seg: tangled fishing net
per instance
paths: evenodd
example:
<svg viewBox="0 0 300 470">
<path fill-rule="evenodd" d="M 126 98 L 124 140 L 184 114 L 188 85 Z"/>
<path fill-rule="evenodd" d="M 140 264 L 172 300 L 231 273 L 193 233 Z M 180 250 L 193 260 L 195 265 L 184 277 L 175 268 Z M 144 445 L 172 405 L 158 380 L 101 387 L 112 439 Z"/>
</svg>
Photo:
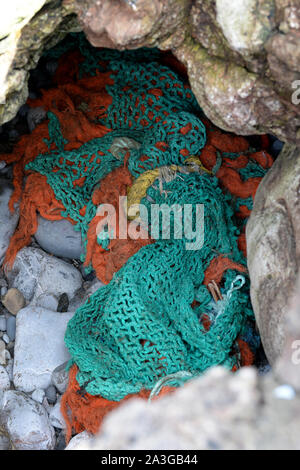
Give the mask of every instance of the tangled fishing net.
<svg viewBox="0 0 300 470">
<path fill-rule="evenodd" d="M 37 228 L 37 213 L 50 220 L 68 219 L 81 234 L 85 248 L 84 262 L 87 269 L 93 269 L 105 286 L 94 293 L 76 312 L 66 328 L 65 343 L 71 355 L 68 388 L 62 399 L 62 409 L 67 425 L 67 436 L 85 429 L 96 432 L 104 415 L 123 401 L 134 395 L 145 398 L 167 392 L 218 363 L 233 370 L 252 363 L 259 340 L 255 332 L 246 265 L 245 225 L 259 183 L 273 161 L 266 151 L 251 148 L 247 139 L 219 131 L 205 118 L 185 80 L 183 68 L 170 55 L 154 50 L 124 51 L 100 50 L 91 48 L 82 36 L 73 35 L 47 54 L 59 60 L 54 79 L 55 86 L 42 92 L 41 98 L 27 101 L 31 107 L 42 107 L 47 113 L 47 119 L 38 125 L 31 134 L 22 137 L 12 153 L 3 157 L 8 162 L 14 162 L 14 192 L 10 202 L 11 211 L 20 200 L 20 221 L 6 254 L 5 265 L 11 267 L 18 250 L 29 243 Z M 164 218 L 151 210 L 158 206 L 170 209 L 170 230 L 166 238 Z M 115 208 L 118 216 L 113 226 L 113 216 L 101 211 L 108 203 Z M 124 227 L 136 236 L 121 237 Z M 190 231 L 185 231 L 181 221 L 189 222 Z M 128 197 L 126 208 L 120 196 Z M 205 209 L 200 219 L 198 207 Z"/>
</svg>

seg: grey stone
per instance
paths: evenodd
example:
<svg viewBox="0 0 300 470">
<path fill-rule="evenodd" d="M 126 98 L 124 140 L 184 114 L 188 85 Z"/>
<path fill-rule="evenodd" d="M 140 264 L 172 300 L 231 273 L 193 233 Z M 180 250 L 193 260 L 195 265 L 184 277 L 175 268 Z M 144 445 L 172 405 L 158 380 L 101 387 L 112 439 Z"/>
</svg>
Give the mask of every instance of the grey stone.
<svg viewBox="0 0 300 470">
<path fill-rule="evenodd" d="M 56 387 L 55 389 L 54 385 L 49 385 L 49 387 L 47 387 L 45 391 L 45 395 L 50 405 L 56 403 L 57 398 Z"/>
<path fill-rule="evenodd" d="M 257 323 L 266 355 L 272 366 L 276 360 L 282 353 L 286 339 L 285 322 L 291 299 L 294 293 L 298 267 L 297 261 L 300 251 L 300 213 L 299 198 L 300 176 L 300 150 L 295 147 L 285 145 L 283 150 L 260 184 L 256 193 L 253 209 L 246 227 L 247 249 L 247 261 L 251 282 L 250 295 Z"/>
<path fill-rule="evenodd" d="M 5 435 L 0 433 L 0 451 L 3 450 L 10 450 L 10 442 L 9 438 Z"/>
<path fill-rule="evenodd" d="M 6 323 L 6 330 L 7 334 L 9 337 L 10 341 L 14 341 L 15 340 L 16 328 L 16 317 L 12 316 L 9 316 Z"/>
<path fill-rule="evenodd" d="M 17 316 L 15 348 L 14 351 L 14 364 L 13 377 L 15 388 L 26 392 L 30 392 L 38 388 L 45 389 L 51 384 L 51 375 L 55 368 L 60 364 L 70 359 L 70 355 L 64 344 L 64 337 L 67 324 L 74 314 L 74 312 L 58 313 L 39 307 L 30 306 L 21 310 Z"/>
<path fill-rule="evenodd" d="M 65 391 L 66 391 L 68 383 L 68 373 L 66 370 L 66 366 L 67 368 L 68 361 L 67 361 L 57 366 L 52 373 L 51 379 L 53 384 L 62 395 Z"/>
<path fill-rule="evenodd" d="M 35 237 L 39 245 L 47 252 L 56 256 L 74 259 L 79 259 L 84 250 L 80 232 L 75 231 L 73 225 L 67 220 L 49 221 L 40 216 L 38 218 L 38 228 Z"/>
<path fill-rule="evenodd" d="M 4 315 L 1 315 L 0 318 L 0 331 L 6 331 L 6 319 Z"/>
<path fill-rule="evenodd" d="M 7 344 L 11 341 L 10 340 L 7 334 L 4 334 L 2 337 L 3 341 Z"/>
<path fill-rule="evenodd" d="M 45 396 L 45 393 L 43 389 L 38 389 L 34 390 L 31 396 L 32 399 L 42 404 Z"/>
<path fill-rule="evenodd" d="M 51 256 L 38 248 L 31 247 L 27 247 L 20 250 L 17 255 L 12 269 L 7 275 L 10 287 L 14 287 L 20 290 L 23 294 L 26 300 L 33 305 L 41 306 L 47 308 L 53 309 L 54 305 L 53 298 L 58 301 L 61 294 L 66 293 L 71 299 L 80 288 L 82 284 L 82 278 L 80 272 L 71 264 Z"/>
<path fill-rule="evenodd" d="M 54 448 L 55 444 L 55 433 L 53 428 L 50 423 L 46 410 L 38 403 L 30 398 L 22 392 L 14 391 L 5 391 L 1 403 L 1 408 L 0 419 L 1 425 L 9 436 L 13 446 L 17 450 L 50 450 Z"/>
<path fill-rule="evenodd" d="M 54 427 L 58 429 L 63 429 L 66 427 L 65 424 L 63 417 L 60 410 L 61 403 L 60 399 L 53 407 L 49 414 L 49 418 L 52 425 Z"/>
<path fill-rule="evenodd" d="M 3 260 L 11 238 L 14 232 L 18 222 L 19 217 L 19 213 L 17 207 L 13 215 L 10 211 L 8 207 L 9 200 L 13 192 L 13 188 L 6 180 L 0 179 L 0 264 L 2 264 Z"/>
</svg>

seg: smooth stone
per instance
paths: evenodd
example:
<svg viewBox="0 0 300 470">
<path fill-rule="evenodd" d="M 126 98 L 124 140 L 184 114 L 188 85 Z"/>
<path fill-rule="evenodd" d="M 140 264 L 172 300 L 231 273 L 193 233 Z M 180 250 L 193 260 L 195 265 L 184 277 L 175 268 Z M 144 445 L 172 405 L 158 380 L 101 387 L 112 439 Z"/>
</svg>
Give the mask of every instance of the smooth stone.
<svg viewBox="0 0 300 470">
<path fill-rule="evenodd" d="M 52 404 L 56 403 L 57 399 L 57 395 L 55 386 L 54 385 L 50 385 L 45 391 L 45 395 L 49 403 Z"/>
<path fill-rule="evenodd" d="M 80 449 L 80 447 L 90 443 L 93 437 L 92 434 L 88 433 L 87 431 L 83 431 L 72 438 L 69 442 L 65 450 L 76 450 Z"/>
<path fill-rule="evenodd" d="M 45 396 L 45 391 L 42 389 L 38 389 L 34 390 L 31 396 L 32 399 L 42 404 Z"/>
<path fill-rule="evenodd" d="M 39 245 L 47 252 L 56 256 L 74 259 L 80 259 L 81 254 L 85 253 L 80 232 L 75 231 L 73 225 L 67 220 L 50 221 L 38 215 L 38 228 L 35 234 L 35 238 Z"/>
<path fill-rule="evenodd" d="M 13 379 L 16 389 L 26 392 L 31 392 L 37 388 L 46 389 L 51 383 L 51 377 L 52 373 L 56 367 L 70 359 L 70 355 L 64 343 L 64 337 L 66 328 L 69 321 L 73 316 L 74 312 L 57 313 L 40 307 L 32 306 L 28 306 L 20 311 L 17 316 L 15 348 L 14 351 L 14 362 Z"/>
<path fill-rule="evenodd" d="M 16 330 L 16 317 L 12 316 L 11 316 L 7 319 L 6 324 L 6 332 L 10 339 L 10 341 L 14 341 L 15 340 Z"/>
<path fill-rule="evenodd" d="M 8 287 L 3 286 L 2 288 L 1 286 L 1 291 L 0 292 L 2 297 L 6 295 L 4 294 L 6 294 L 8 289 L 6 288 Z"/>
<path fill-rule="evenodd" d="M 51 425 L 48 415 L 44 407 L 21 392 L 9 390 L 5 392 L 2 398 L 0 418 L 0 423 L 4 429 L 9 434 L 13 447 L 17 450 L 50 450 L 54 449 L 55 443 L 55 434 L 54 429 Z"/>
<path fill-rule="evenodd" d="M 0 179 L 0 264 L 2 264 L 3 260 L 11 238 L 16 228 L 19 218 L 19 212 L 17 208 L 12 215 L 8 207 L 8 203 L 13 191 L 13 187 L 6 180 Z"/>
<path fill-rule="evenodd" d="M 66 370 L 66 366 L 67 368 L 68 361 L 67 361 L 62 364 L 61 364 L 57 367 L 55 369 L 52 373 L 51 379 L 53 384 L 62 395 L 66 390 L 68 385 L 68 373 Z"/>
<path fill-rule="evenodd" d="M 61 404 L 61 400 L 59 400 L 53 407 L 49 415 L 50 423 L 51 421 L 52 426 L 58 429 L 65 429 L 66 426 L 60 408 Z"/>
<path fill-rule="evenodd" d="M 5 343 L 8 344 L 10 343 L 10 340 L 7 334 L 4 334 L 2 338 Z"/>
<path fill-rule="evenodd" d="M 16 315 L 20 309 L 21 310 L 25 305 L 25 300 L 23 294 L 18 289 L 14 288 L 10 288 L 2 299 L 1 298 L 2 303 L 5 307 L 11 314 Z"/>
<path fill-rule="evenodd" d="M 10 287 L 18 288 L 23 294 L 26 300 L 32 305 L 40 306 L 51 310 L 54 306 L 53 297 L 58 300 L 61 294 L 66 293 L 71 299 L 80 288 L 82 284 L 82 278 L 80 272 L 71 264 L 50 255 L 38 248 L 32 247 L 27 247 L 20 250 L 17 255 L 12 269 L 7 275 Z"/>
<path fill-rule="evenodd" d="M 7 322 L 5 316 L 0 316 L 0 331 L 6 331 L 6 324 Z"/>
<path fill-rule="evenodd" d="M 4 391 L 9 390 L 10 386 L 10 382 L 9 375 L 6 369 L 2 366 L 0 366 L 0 390 Z"/>
</svg>

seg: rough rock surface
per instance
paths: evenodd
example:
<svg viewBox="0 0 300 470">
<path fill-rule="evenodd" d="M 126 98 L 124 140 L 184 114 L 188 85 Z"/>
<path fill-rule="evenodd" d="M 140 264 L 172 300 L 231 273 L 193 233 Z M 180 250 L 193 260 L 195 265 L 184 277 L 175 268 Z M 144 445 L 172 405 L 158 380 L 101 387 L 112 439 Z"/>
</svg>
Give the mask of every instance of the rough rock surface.
<svg viewBox="0 0 300 470">
<path fill-rule="evenodd" d="M 46 410 L 38 403 L 33 400 L 23 393 L 11 390 L 3 392 L 3 396 L 0 399 L 0 425 L 9 436 L 14 449 L 19 450 L 53 450 L 55 443 L 55 435 L 54 430 L 50 423 Z"/>
<path fill-rule="evenodd" d="M 285 339 L 284 323 L 295 286 L 300 258 L 300 212 L 299 199 L 300 177 L 300 149 L 286 145 L 276 161 L 261 183 L 256 194 L 254 206 L 246 228 L 247 244 L 247 259 L 251 282 L 251 299 L 264 348 L 269 361 L 272 365 L 282 352 Z"/>
<path fill-rule="evenodd" d="M 40 216 L 38 218 L 38 228 L 35 234 L 35 238 L 36 240 L 43 250 L 55 256 L 63 257 L 73 259 L 79 259 L 81 254 L 84 253 L 84 249 L 81 237 L 81 233 L 75 230 L 71 223 L 67 220 L 50 221 Z"/>
<path fill-rule="evenodd" d="M 268 132 L 278 136 L 281 140 L 300 145 L 300 112 L 298 104 L 300 100 L 300 73 L 299 50 L 300 17 L 299 0 L 152 0 L 65 0 L 61 3 L 54 0 L 32 0 L 23 7 L 22 22 L 16 13 L 3 14 L 5 26 L 0 49 L 2 56 L 0 63 L 0 87 L 4 104 L 0 108 L 0 124 L 12 118 L 27 96 L 28 70 L 34 67 L 44 48 L 50 47 L 69 31 L 78 30 L 77 15 L 79 24 L 93 45 L 123 49 L 156 46 L 163 50 L 169 49 L 186 65 L 191 85 L 200 105 L 211 120 L 223 129 L 246 135 Z M 12 10 L 21 0 L 11 0 Z"/>
<path fill-rule="evenodd" d="M 13 187 L 6 181 L 0 178 L 0 264 L 2 264 L 5 254 L 9 244 L 10 239 L 14 232 L 18 222 L 19 216 L 17 208 L 13 214 L 9 211 L 8 204 L 11 195 L 13 191 Z"/>
<path fill-rule="evenodd" d="M 114 450 L 137 449 L 199 449 L 241 449 L 300 449 L 299 437 L 300 423 L 298 417 L 300 406 L 300 397 L 296 395 L 291 388 L 278 385 L 270 374 L 260 378 L 254 368 L 244 368 L 234 374 L 219 367 L 212 369 L 198 379 L 194 380 L 177 391 L 150 404 L 140 399 L 132 399 L 109 414 L 104 421 L 99 435 L 94 438 L 79 440 L 78 444 L 71 441 L 72 449 Z"/>
<path fill-rule="evenodd" d="M 68 321 L 72 318 L 74 312 L 58 313 L 38 307 L 30 307 L 21 310 L 17 316 L 17 325 L 14 355 L 14 360 L 13 379 L 16 389 L 26 392 L 30 392 L 36 389 L 46 389 L 51 383 L 51 377 L 52 373 L 56 367 L 70 359 L 69 353 L 64 344 L 64 336 Z"/>
<path fill-rule="evenodd" d="M 17 255 L 12 269 L 7 275 L 10 287 L 14 287 L 21 291 L 27 301 L 32 305 L 36 305 L 54 310 L 57 308 L 59 298 L 63 293 L 67 294 L 69 299 L 73 298 L 82 285 L 82 277 L 78 270 L 72 265 L 64 261 L 54 257 L 37 248 L 31 247 L 26 247 L 19 251 Z"/>
</svg>

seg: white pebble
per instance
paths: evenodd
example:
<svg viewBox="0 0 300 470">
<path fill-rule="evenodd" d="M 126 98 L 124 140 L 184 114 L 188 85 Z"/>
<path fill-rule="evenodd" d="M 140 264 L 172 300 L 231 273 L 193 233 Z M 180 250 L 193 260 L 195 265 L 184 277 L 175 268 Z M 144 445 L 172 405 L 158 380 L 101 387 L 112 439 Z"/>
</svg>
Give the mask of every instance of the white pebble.
<svg viewBox="0 0 300 470">
<path fill-rule="evenodd" d="M 5 333 L 2 338 L 3 338 L 3 340 L 7 345 L 10 341 L 10 339 L 6 333 Z"/>
<path fill-rule="evenodd" d="M 45 398 L 45 393 L 43 389 L 35 389 L 31 396 L 33 400 L 37 401 L 37 402 L 42 404 L 43 402 L 44 396 Z"/>
</svg>

